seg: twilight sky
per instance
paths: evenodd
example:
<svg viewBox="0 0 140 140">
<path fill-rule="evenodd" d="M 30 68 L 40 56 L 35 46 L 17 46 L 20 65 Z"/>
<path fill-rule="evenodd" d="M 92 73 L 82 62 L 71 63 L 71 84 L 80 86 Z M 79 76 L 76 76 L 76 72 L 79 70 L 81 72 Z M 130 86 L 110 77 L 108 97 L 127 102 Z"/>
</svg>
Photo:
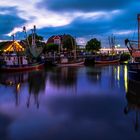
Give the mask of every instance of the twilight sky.
<svg viewBox="0 0 140 140">
<path fill-rule="evenodd" d="M 84 44 L 88 40 L 95 37 L 102 41 L 102 47 L 108 46 L 108 36 L 114 34 L 116 38 L 116 43 L 119 44 L 124 45 L 124 38 L 131 38 L 136 37 L 137 31 L 137 14 L 140 13 L 140 0 L 80 0 L 22 0 L 0 0 L 0 40 L 12 39 L 10 35 L 16 32 L 16 39 L 24 39 L 24 35 L 22 31 L 22 27 L 25 26 L 29 31 L 31 33 L 30 29 L 36 24 L 38 34 L 44 37 L 45 41 L 50 36 L 60 34 L 70 34 L 74 36 L 77 40 L 79 44 Z"/>
</svg>

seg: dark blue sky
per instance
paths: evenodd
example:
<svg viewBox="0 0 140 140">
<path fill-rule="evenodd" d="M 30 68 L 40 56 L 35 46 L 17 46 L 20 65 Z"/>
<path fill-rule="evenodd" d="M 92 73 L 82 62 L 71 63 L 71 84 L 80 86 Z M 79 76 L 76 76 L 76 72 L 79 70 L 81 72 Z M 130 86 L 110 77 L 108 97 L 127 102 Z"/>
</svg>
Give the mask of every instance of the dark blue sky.
<svg viewBox="0 0 140 140">
<path fill-rule="evenodd" d="M 83 1 L 75 0 L 23 0 L 25 1 L 17 0 L 5 0 L 0 2 L 0 40 L 11 39 L 10 35 L 16 32 L 16 39 L 23 39 L 25 35 L 21 32 L 23 26 L 26 26 L 30 34 L 30 30 L 35 24 L 37 27 L 37 33 L 43 36 L 46 41 L 50 35 L 65 34 L 71 34 L 77 38 L 78 43 L 84 43 L 88 40 L 95 37 L 103 42 L 101 47 L 108 46 L 108 37 L 113 33 L 116 37 L 116 43 L 124 45 L 124 39 L 129 38 L 136 37 L 137 29 L 137 14 L 140 13 L 140 0 L 81 0 Z"/>
</svg>

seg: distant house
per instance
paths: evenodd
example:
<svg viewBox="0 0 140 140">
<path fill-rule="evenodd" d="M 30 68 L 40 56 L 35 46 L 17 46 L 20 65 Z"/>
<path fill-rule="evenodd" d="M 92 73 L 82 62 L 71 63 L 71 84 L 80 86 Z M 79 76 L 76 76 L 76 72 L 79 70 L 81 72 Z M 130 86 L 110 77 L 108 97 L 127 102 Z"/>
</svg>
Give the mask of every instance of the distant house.
<svg viewBox="0 0 140 140">
<path fill-rule="evenodd" d="M 54 42 L 52 43 L 59 45 L 61 44 L 61 37 L 59 36 L 55 36 L 53 39 Z"/>
<path fill-rule="evenodd" d="M 59 46 L 59 50 L 61 51 L 72 50 L 75 44 L 75 40 L 74 39 L 71 35 L 67 34 L 65 34 L 61 35 L 51 36 L 48 40 L 46 44 L 48 45 L 49 44 L 57 44 Z"/>
<path fill-rule="evenodd" d="M 64 35 L 57 35 L 55 36 L 51 36 L 48 40 L 46 44 L 53 44 L 62 45 L 62 42 Z"/>
<path fill-rule="evenodd" d="M 24 44 L 21 43 L 16 41 L 6 41 L 4 42 L 0 42 L 0 51 L 7 52 L 15 52 L 13 51 L 17 52 L 21 52 L 25 51 L 25 47 Z"/>
</svg>

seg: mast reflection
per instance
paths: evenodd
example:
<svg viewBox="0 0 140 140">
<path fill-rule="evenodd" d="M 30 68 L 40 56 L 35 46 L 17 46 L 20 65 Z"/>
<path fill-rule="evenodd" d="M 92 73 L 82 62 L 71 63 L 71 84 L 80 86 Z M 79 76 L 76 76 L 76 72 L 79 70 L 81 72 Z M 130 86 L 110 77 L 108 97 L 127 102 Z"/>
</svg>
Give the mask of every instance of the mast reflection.
<svg viewBox="0 0 140 140">
<path fill-rule="evenodd" d="M 52 71 L 47 71 L 48 75 L 48 79 L 47 81 L 50 85 L 50 87 L 54 89 L 54 92 L 51 94 L 55 94 L 59 95 L 61 94 L 68 95 L 77 95 L 77 86 L 78 80 L 77 82 L 78 76 L 78 71 L 81 69 L 78 67 L 56 67 L 52 69 L 50 70 Z"/>
<path fill-rule="evenodd" d="M 35 104 L 38 109 L 39 107 L 39 92 L 40 94 L 42 90 L 42 93 L 45 89 L 46 79 L 46 73 L 43 71 L 35 71 L 30 73 L 29 72 L 28 79 L 28 90 L 29 94 L 27 100 L 27 107 L 29 108 L 31 100 L 32 95 L 33 95 L 34 101 Z"/>
<path fill-rule="evenodd" d="M 28 74 L 29 73 L 1 73 L 0 78 L 0 83 L 4 85 L 8 88 L 9 87 L 13 89 L 13 91 L 15 98 L 15 105 L 18 106 L 20 102 L 19 95 L 20 97 L 20 92 L 22 84 L 27 82 Z"/>
<path fill-rule="evenodd" d="M 102 72 L 101 74 L 101 68 L 100 68 L 96 66 L 97 67 L 92 68 L 92 67 L 87 69 L 87 73 L 86 71 L 87 75 L 87 77 L 89 81 L 93 83 L 97 83 L 101 81 L 101 76 Z"/>
<path fill-rule="evenodd" d="M 33 95 L 36 107 L 38 108 L 39 106 L 39 94 L 45 90 L 46 77 L 46 73 L 43 71 L 34 71 L 32 72 L 9 73 L 1 73 L 0 76 L 0 83 L 5 86 L 5 87 L 10 89 L 12 95 L 12 93 L 13 93 L 15 97 L 15 105 L 18 106 L 20 105 L 21 92 L 23 95 L 23 93 L 26 94 L 22 97 L 28 96 L 26 102 L 27 100 L 27 107 L 29 108 L 31 100 L 31 95 Z M 29 93 L 24 93 L 22 87 L 26 87 L 28 92 Z M 27 84 L 28 86 L 25 85 Z M 23 98 L 22 100 L 24 100 Z"/>
<path fill-rule="evenodd" d="M 73 68 L 69 67 L 59 67 L 61 68 L 56 68 L 53 70 L 52 71 L 50 75 L 50 81 L 54 86 L 59 87 L 70 87 L 75 85 L 77 81 L 77 74 L 78 68 L 74 67 L 76 68 L 72 67 Z"/>
</svg>

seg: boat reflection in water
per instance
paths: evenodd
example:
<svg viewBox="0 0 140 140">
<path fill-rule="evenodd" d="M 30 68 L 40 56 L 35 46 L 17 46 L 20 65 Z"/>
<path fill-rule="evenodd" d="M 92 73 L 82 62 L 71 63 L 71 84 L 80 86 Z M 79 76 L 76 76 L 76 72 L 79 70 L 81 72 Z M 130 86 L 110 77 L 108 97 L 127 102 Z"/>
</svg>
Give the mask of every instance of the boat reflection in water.
<svg viewBox="0 0 140 140">
<path fill-rule="evenodd" d="M 131 112 L 131 113 L 134 112 L 135 112 L 136 117 L 135 120 L 135 131 L 137 131 L 139 126 L 138 117 L 140 109 L 140 95 L 139 91 L 140 87 L 139 89 L 140 85 L 140 81 L 129 80 L 128 87 L 128 91 L 126 95 L 127 103 L 127 105 L 124 109 L 124 113 L 127 114 Z"/>
<path fill-rule="evenodd" d="M 10 89 L 11 93 L 13 92 L 15 96 L 15 104 L 17 107 L 20 103 L 20 95 L 21 97 L 23 93 L 25 97 L 27 94 L 27 105 L 28 109 L 31 103 L 31 100 L 32 96 L 33 96 L 35 104 L 38 109 L 39 105 L 39 95 L 40 93 L 44 93 L 45 87 L 46 76 L 45 72 L 41 71 L 34 71 L 30 72 L 26 72 L 22 73 L 23 72 L 17 73 L 1 73 L 0 76 L 0 84 L 6 85 L 5 86 L 5 87 Z M 28 88 L 25 93 L 21 89 L 25 87 Z M 27 92 L 28 90 L 28 94 Z"/>
<path fill-rule="evenodd" d="M 15 97 L 15 105 L 18 106 L 19 104 L 19 97 L 21 86 L 28 81 L 28 73 L 1 73 L 0 76 L 0 84 L 4 85 L 7 87 L 5 88 L 10 88 L 11 94 L 12 92 L 12 91 L 13 90 Z M 11 87 L 13 89 L 11 90 Z"/>
<path fill-rule="evenodd" d="M 31 96 L 33 95 L 35 103 L 35 104 L 37 107 L 38 109 L 39 107 L 39 93 L 45 93 L 43 92 L 45 89 L 46 77 L 46 73 L 42 71 L 35 71 L 31 73 L 29 73 L 28 78 L 28 87 L 29 85 L 28 90 L 29 94 L 27 102 L 27 107 L 31 106 L 30 105 L 31 100 Z"/>
<path fill-rule="evenodd" d="M 57 67 L 59 68 L 54 68 L 49 71 L 47 69 L 48 76 L 47 83 L 48 81 L 47 85 L 48 85 L 46 88 L 46 94 L 53 95 L 59 95 L 57 96 L 64 95 L 76 95 L 77 93 L 77 83 L 79 67 Z"/>
<path fill-rule="evenodd" d="M 92 83 L 100 83 L 101 81 L 101 73 L 102 75 L 101 71 L 101 67 L 94 67 L 94 69 L 92 68 L 88 68 L 86 72 L 88 80 Z"/>
<path fill-rule="evenodd" d="M 51 71 L 50 76 L 50 80 L 49 78 L 50 82 L 54 85 L 52 86 L 56 86 L 60 88 L 61 87 L 70 87 L 74 85 L 75 85 L 75 84 L 77 81 L 77 74 L 78 68 L 76 67 L 71 67 L 73 68 L 69 67 L 62 67 L 60 68 L 55 68 Z"/>
</svg>

